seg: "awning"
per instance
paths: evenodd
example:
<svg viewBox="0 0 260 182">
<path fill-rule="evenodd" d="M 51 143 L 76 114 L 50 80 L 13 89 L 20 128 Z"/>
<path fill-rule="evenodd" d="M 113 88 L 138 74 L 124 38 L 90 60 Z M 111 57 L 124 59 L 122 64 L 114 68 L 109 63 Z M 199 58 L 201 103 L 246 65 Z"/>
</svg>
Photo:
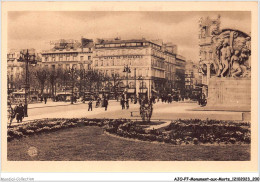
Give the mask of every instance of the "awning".
<svg viewBox="0 0 260 182">
<path fill-rule="evenodd" d="M 129 89 L 128 88 L 127 93 L 135 93 L 135 89 Z"/>
</svg>

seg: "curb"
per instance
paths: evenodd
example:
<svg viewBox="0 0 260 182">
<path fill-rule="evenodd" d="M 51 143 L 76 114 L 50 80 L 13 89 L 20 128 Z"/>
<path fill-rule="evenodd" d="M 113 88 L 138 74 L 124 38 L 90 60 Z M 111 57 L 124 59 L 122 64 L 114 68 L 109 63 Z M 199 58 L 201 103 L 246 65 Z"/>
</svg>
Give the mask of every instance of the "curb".
<svg viewBox="0 0 260 182">
<path fill-rule="evenodd" d="M 30 109 L 42 108 L 53 107 L 66 106 L 78 105 L 83 104 L 87 104 L 85 103 L 76 103 L 72 104 L 67 104 L 59 105 L 45 106 L 39 107 L 27 108 Z"/>
</svg>

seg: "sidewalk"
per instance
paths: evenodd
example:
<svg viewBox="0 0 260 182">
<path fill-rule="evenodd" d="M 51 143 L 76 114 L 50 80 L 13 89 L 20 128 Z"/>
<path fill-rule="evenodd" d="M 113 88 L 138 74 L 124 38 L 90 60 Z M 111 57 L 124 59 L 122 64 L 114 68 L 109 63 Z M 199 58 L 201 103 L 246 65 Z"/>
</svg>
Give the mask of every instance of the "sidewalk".
<svg viewBox="0 0 260 182">
<path fill-rule="evenodd" d="M 55 107 L 60 106 L 73 105 L 69 102 L 56 102 L 50 101 L 45 104 L 44 102 L 40 103 L 29 104 L 28 107 L 28 109 L 42 108 L 47 107 Z M 75 104 L 82 104 L 82 102 L 78 102 L 76 103 L 72 103 Z"/>
<path fill-rule="evenodd" d="M 79 101 L 75 103 L 75 101 L 72 105 L 71 102 L 66 102 L 58 101 L 60 102 L 47 101 L 46 105 L 44 102 L 45 101 L 38 103 L 36 103 L 28 104 L 28 109 L 42 108 L 49 107 L 67 106 L 76 105 L 83 104 L 87 104 L 88 102 L 89 101 L 85 101 L 85 103 L 84 103 L 80 101 Z M 112 100 L 109 102 L 116 102 L 118 101 Z M 12 105 L 13 109 L 15 106 L 16 105 Z M 95 100 L 94 103 L 96 102 Z"/>
<path fill-rule="evenodd" d="M 124 118 L 136 120 L 140 120 L 141 118 L 139 112 L 140 104 L 130 104 L 130 108 L 127 110 L 121 110 L 120 102 L 114 101 L 109 101 L 108 109 L 106 112 L 104 107 L 95 108 L 95 101 L 93 104 L 93 111 L 88 111 L 88 101 L 84 104 L 80 102 L 75 104 L 65 103 L 50 102 L 45 105 L 44 103 L 40 103 L 36 105 L 31 104 L 32 107 L 28 110 L 29 117 L 25 118 L 24 119 L 23 123 L 30 122 L 37 119 L 50 118 L 83 118 L 81 117 L 90 118 L 106 118 L 113 119 Z M 179 119 L 199 119 L 203 120 L 210 119 L 214 120 L 235 121 L 243 121 L 242 112 L 211 111 L 193 110 L 199 106 L 195 103 L 185 103 L 173 102 L 172 104 L 164 103 L 159 102 L 159 103 L 154 104 L 153 114 L 151 120 L 158 120 L 169 121 Z M 131 112 L 134 112 L 134 116 L 131 118 Z M 16 121 L 11 125 L 17 125 Z"/>
</svg>

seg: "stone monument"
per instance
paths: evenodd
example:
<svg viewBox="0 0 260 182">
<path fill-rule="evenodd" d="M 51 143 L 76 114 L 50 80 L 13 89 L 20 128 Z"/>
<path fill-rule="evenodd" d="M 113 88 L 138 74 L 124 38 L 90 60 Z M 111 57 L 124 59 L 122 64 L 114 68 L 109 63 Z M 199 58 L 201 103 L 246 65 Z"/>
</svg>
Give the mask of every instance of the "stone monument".
<svg viewBox="0 0 260 182">
<path fill-rule="evenodd" d="M 213 20 L 208 17 L 205 19 L 201 18 L 199 23 L 200 29 L 199 40 L 200 38 L 200 62 L 201 72 L 203 75 L 203 82 L 207 89 L 207 108 L 212 108 L 212 110 L 246 111 L 251 111 L 251 37 L 247 34 L 241 31 L 232 29 L 225 29 L 221 30 L 219 29 L 220 21 L 220 15 L 218 18 Z"/>
</svg>

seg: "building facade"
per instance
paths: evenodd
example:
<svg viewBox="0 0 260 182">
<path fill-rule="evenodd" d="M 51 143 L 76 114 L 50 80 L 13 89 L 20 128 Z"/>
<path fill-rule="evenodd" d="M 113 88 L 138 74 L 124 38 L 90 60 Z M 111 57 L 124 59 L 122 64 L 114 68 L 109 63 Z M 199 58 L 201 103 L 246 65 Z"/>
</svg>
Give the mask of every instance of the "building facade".
<svg viewBox="0 0 260 182">
<path fill-rule="evenodd" d="M 176 68 L 175 79 L 175 83 L 174 81 L 175 85 L 174 88 L 180 93 L 182 97 L 185 95 L 185 69 L 186 61 L 184 57 L 180 55 L 176 55 Z"/>
<path fill-rule="evenodd" d="M 55 69 L 59 68 L 62 69 L 76 68 L 78 69 L 82 68 L 86 69 L 90 69 L 92 62 L 92 56 L 94 44 L 92 39 L 86 39 L 82 38 L 81 42 L 74 40 L 66 40 L 62 39 L 54 42 L 51 44 L 54 44 L 53 48 L 49 50 L 42 51 L 42 66 Z"/>
<path fill-rule="evenodd" d="M 9 91 L 13 91 L 17 89 L 21 89 L 21 85 L 17 84 L 18 83 L 20 82 L 23 76 L 24 64 L 25 63 L 19 62 L 17 61 L 19 57 L 20 52 L 17 50 L 11 50 L 7 55 L 7 73 L 8 85 L 8 89 Z"/>
<path fill-rule="evenodd" d="M 195 95 L 199 94 L 199 93 L 201 90 L 202 81 L 202 77 L 200 73 L 199 72 L 199 65 L 194 63 L 193 61 L 188 61 L 186 62 L 185 71 L 185 95 L 190 98 Z"/>
<path fill-rule="evenodd" d="M 27 49 L 25 50 L 10 50 L 7 55 L 7 72 L 8 90 L 10 91 L 14 91 L 21 90 L 25 81 L 25 62 L 19 62 L 19 59 L 21 55 L 21 51 L 26 52 L 27 50 Z M 40 60 L 41 54 L 36 52 L 36 50 L 34 49 L 28 49 L 29 53 L 32 53 L 36 55 L 35 59 Z M 30 67 L 31 67 L 30 63 L 29 66 Z"/>
<path fill-rule="evenodd" d="M 177 49 L 173 47 L 171 51 L 169 44 L 160 44 L 154 41 L 149 41 L 145 39 L 131 40 L 120 40 L 102 40 L 96 43 L 94 52 L 93 57 L 93 69 L 97 70 L 101 72 L 110 77 L 118 76 L 119 80 L 119 87 L 124 89 L 129 88 L 128 91 L 138 96 L 144 94 L 146 94 L 149 98 L 153 93 L 157 93 L 165 90 L 165 86 L 170 82 L 170 83 L 175 81 L 176 69 L 176 54 L 174 51 Z M 184 72 L 185 67 L 183 67 L 182 63 L 186 63 L 184 59 L 180 59 L 181 63 L 178 68 Z M 113 85 L 113 81 L 108 84 Z"/>
</svg>

